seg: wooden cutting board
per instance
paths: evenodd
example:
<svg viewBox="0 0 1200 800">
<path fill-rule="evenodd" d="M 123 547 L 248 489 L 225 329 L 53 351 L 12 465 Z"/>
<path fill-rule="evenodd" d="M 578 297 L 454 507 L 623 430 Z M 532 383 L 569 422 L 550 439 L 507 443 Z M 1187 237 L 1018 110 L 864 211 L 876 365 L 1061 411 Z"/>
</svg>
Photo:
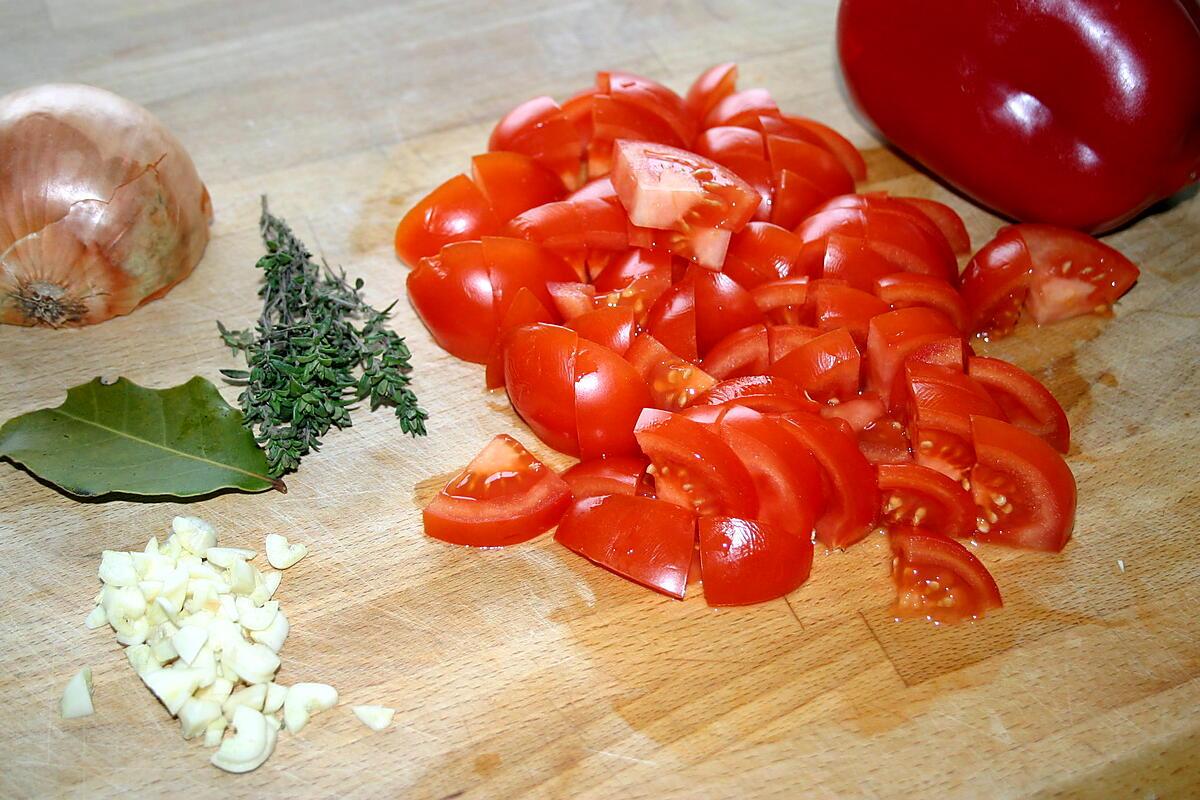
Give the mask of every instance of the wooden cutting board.
<svg viewBox="0 0 1200 800">
<path fill-rule="evenodd" d="M 288 480 L 288 494 L 228 495 L 193 504 L 72 501 L 5 463 L 0 468 L 0 795 L 103 798 L 145 790 L 147 796 L 504 798 L 831 797 L 1195 796 L 1200 790 L 1200 547 L 1200 489 L 1197 482 L 1200 202 L 1191 194 L 1110 238 L 1145 271 L 1112 320 L 1084 319 L 1016 336 L 986 351 L 1013 359 L 1046 381 L 1068 410 L 1075 434 L 1070 463 L 1080 483 L 1076 538 L 1061 556 L 978 549 L 1003 589 L 1007 607 L 980 624 L 947 629 L 890 620 L 889 555 L 878 537 L 846 553 L 818 554 L 811 581 L 786 599 L 746 609 L 710 610 L 699 596 L 671 602 L 592 567 L 546 538 L 499 552 L 469 552 L 424 539 L 417 510 L 446 477 L 498 432 L 511 431 L 558 467 L 569 462 L 538 444 L 500 396 L 482 391 L 482 370 L 440 353 L 405 302 L 395 318 L 416 352 L 416 386 L 432 415 L 428 439 L 407 440 L 387 414 L 361 414 Z M 0 92 L 52 79 L 95 82 L 148 105 L 187 143 L 215 199 L 213 241 L 195 274 L 171 293 L 128 317 L 83 330 L 0 329 L 0 419 L 62 401 L 66 388 L 104 374 L 161 387 L 236 365 L 216 337 L 215 320 L 244 325 L 256 314 L 257 205 L 261 192 L 320 254 L 366 280 L 369 299 L 381 305 L 402 294 L 405 271 L 390 251 L 391 230 L 404 209 L 483 148 L 492 122 L 515 103 L 542 92 L 561 98 L 590 83 L 596 68 L 629 68 L 683 89 L 700 70 L 722 59 L 741 62 L 744 86 L 767 85 L 785 108 L 835 124 L 868 152 L 872 187 L 935 197 L 957 207 L 980 245 L 1000 224 L 887 152 L 853 119 L 836 85 L 832 2 L 633 3 L 529 2 L 298 2 L 51 0 L 0 5 Z M 372 734 L 343 707 L 323 714 L 298 736 L 283 736 L 272 760 L 249 776 L 220 774 L 141 686 L 109 633 L 84 629 L 101 549 L 137 547 L 181 512 L 212 520 L 226 543 L 257 548 L 273 530 L 309 544 L 312 554 L 287 574 L 279 596 L 293 624 L 279 680 L 332 682 L 346 704 L 379 703 L 398 708 L 394 727 Z M 67 679 L 84 664 L 94 668 L 96 715 L 60 721 L 56 702 Z"/>
</svg>

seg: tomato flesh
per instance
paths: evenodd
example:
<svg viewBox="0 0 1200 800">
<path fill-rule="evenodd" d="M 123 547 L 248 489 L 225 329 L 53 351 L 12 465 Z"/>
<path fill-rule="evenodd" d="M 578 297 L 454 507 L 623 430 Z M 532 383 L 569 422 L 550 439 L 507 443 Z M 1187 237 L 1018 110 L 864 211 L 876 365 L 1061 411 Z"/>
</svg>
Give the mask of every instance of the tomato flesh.
<svg viewBox="0 0 1200 800">
<path fill-rule="evenodd" d="M 561 476 L 571 490 L 573 496 L 576 500 L 613 494 L 636 494 L 644 478 L 648 461 L 640 456 L 615 456 L 581 461 L 568 469 Z"/>
<path fill-rule="evenodd" d="M 691 404 L 697 396 L 703 393 L 715 384 L 716 380 L 697 366 L 675 355 L 647 332 L 638 335 L 626 354 L 626 358 L 648 386 L 652 403 L 657 408 L 668 410 L 681 409 Z"/>
<path fill-rule="evenodd" d="M 700 549 L 700 562 L 706 602 L 711 606 L 743 605 L 762 602 L 785 596 L 803 584 L 810 575 L 813 555 L 811 539 L 762 522 L 728 517 L 701 517 L 698 525 Z"/>
<path fill-rule="evenodd" d="M 971 535 L 975 528 L 975 511 L 972 497 L 960 483 L 935 470 L 915 464 L 883 464 L 878 466 L 878 484 L 882 498 L 881 518 L 889 526 L 905 526 L 925 529 L 950 537 L 962 537 Z"/>
<path fill-rule="evenodd" d="M 859 391 L 861 356 L 849 332 L 843 328 L 816 337 L 769 367 L 768 374 L 792 381 L 816 401 L 822 402 L 852 398 Z"/>
<path fill-rule="evenodd" d="M 967 360 L 968 374 L 983 387 L 1002 410 L 1005 418 L 1013 424 L 1038 436 L 1062 453 L 1068 452 L 1070 444 L 1070 425 L 1064 410 L 1047 388 L 1031 375 L 1013 364 L 993 358 L 971 356 Z"/>
<path fill-rule="evenodd" d="M 903 528 L 890 531 L 889 537 L 894 556 L 893 578 L 897 588 L 897 599 L 894 612 L 898 618 L 921 618 L 940 623 L 955 623 L 982 617 L 989 611 L 1003 607 L 1000 592 L 989 572 L 975 556 L 961 544 L 949 538 L 912 528 Z"/>
<path fill-rule="evenodd" d="M 483 547 L 499 547 L 531 539 L 556 524 L 571 500 L 571 491 L 562 479 L 534 457 L 512 437 L 499 434 L 462 471 L 453 478 L 423 511 L 424 531 L 431 537 L 455 544 Z"/>
<path fill-rule="evenodd" d="M 580 499 L 563 515 L 554 539 L 574 552 L 626 579 L 678 599 L 684 598 L 695 547 L 695 513 L 663 500 L 622 494 Z"/>
</svg>

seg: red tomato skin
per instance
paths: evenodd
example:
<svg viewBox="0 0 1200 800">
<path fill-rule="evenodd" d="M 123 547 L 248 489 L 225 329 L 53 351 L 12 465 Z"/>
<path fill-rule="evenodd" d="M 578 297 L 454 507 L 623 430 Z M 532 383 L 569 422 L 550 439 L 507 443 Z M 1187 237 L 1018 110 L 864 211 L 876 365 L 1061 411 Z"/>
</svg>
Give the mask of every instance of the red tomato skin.
<svg viewBox="0 0 1200 800">
<path fill-rule="evenodd" d="M 489 202 L 497 219 L 501 224 L 506 223 L 516 215 L 530 208 L 563 199 L 566 189 L 561 179 L 553 172 L 526 155 L 513 152 L 498 151 L 472 156 L 472 174 L 474 182 Z"/>
<path fill-rule="evenodd" d="M 597 89 L 600 94 L 606 94 L 621 102 L 636 106 L 657 116 L 667 123 L 678 138 L 688 147 L 696 134 L 696 122 L 686 109 L 684 99 L 667 87 L 655 81 L 631 73 L 619 72 L 598 72 L 597 77 Z"/>
<path fill-rule="evenodd" d="M 776 171 L 788 170 L 813 183 L 826 197 L 854 191 L 854 179 L 837 158 L 824 148 L 793 137 L 767 134 L 766 141 L 769 160 Z"/>
<path fill-rule="evenodd" d="M 625 355 L 626 359 L 641 377 L 649 389 L 653 407 L 665 410 L 677 410 L 690 405 L 696 396 L 713 386 L 717 382 L 699 367 L 671 352 L 646 331 L 637 335 Z"/>
<path fill-rule="evenodd" d="M 614 456 L 582 461 L 567 469 L 561 476 L 570 489 L 575 500 L 614 494 L 635 495 L 643 478 L 648 461 L 640 456 Z"/>
<path fill-rule="evenodd" d="M 934 341 L 958 335 L 958 331 L 950 320 L 935 310 L 923 307 L 911 307 L 888 312 L 872 318 L 868 326 L 866 349 L 867 363 L 865 387 L 879 393 L 891 411 L 895 411 L 904 394 L 895 392 L 896 385 L 902 381 L 904 361 L 917 349 Z"/>
<path fill-rule="evenodd" d="M 696 327 L 695 287 L 694 281 L 685 279 L 669 288 L 658 300 L 648 313 L 645 324 L 645 329 L 672 352 L 691 362 L 699 361 Z"/>
<path fill-rule="evenodd" d="M 1010 227 L 1000 229 L 997 235 L 974 255 L 964 270 L 962 276 L 962 295 L 970 313 L 970 331 L 985 337 L 996 338 L 1009 334 L 1016 324 L 1032 280 L 1033 265 L 1025 241 Z"/>
<path fill-rule="evenodd" d="M 556 541 L 576 553 L 622 577 L 677 599 L 684 597 L 695 548 L 695 514 L 674 504 L 646 497 L 615 494 L 578 500 L 564 515 L 555 534 Z"/>
<path fill-rule="evenodd" d="M 486 389 L 495 389 L 504 385 L 504 365 L 502 344 L 510 331 L 523 326 L 539 323 L 558 323 L 558 317 L 547 309 L 528 288 L 521 288 L 509 303 L 499 326 L 486 364 L 485 379 Z"/>
<path fill-rule="evenodd" d="M 967 359 L 967 373 L 982 385 L 1001 408 L 1009 422 L 1040 437 L 1061 453 L 1068 453 L 1070 446 L 1070 425 L 1064 410 L 1047 388 L 1031 375 L 1013 364 L 994 358 L 972 356 Z"/>
<path fill-rule="evenodd" d="M 1077 492 L 1075 479 L 1069 467 L 1057 451 L 1037 436 L 1000 420 L 977 416 L 970 419 L 977 462 L 972 470 L 971 481 L 982 521 L 976 536 L 979 540 L 1023 548 L 1053 552 L 1061 551 L 1069 539 L 1074 527 Z M 1001 526 L 987 519 L 989 512 L 994 514 L 994 497 L 988 497 L 987 489 L 997 472 L 1006 477 L 1003 488 L 1007 493 L 1005 499 L 1036 510 L 1037 519 L 1020 526 Z"/>
<path fill-rule="evenodd" d="M 1037 5 L 1036 12 L 1021 4 L 977 4 L 948 0 L 843 0 L 839 10 L 837 40 L 843 75 L 852 100 L 892 143 L 967 195 L 1007 217 L 1097 232 L 1118 226 L 1158 200 L 1195 181 L 1200 168 L 1200 30 L 1193 4 L 1167 0 L 1148 0 L 1134 4 L 1092 0 Z"/>
<path fill-rule="evenodd" d="M 575 392 L 575 356 L 579 341 L 576 332 L 554 325 L 538 324 L 518 328 L 510 332 L 502 345 L 503 351 L 505 386 L 514 409 L 542 441 L 559 451 L 572 455 L 580 454 L 580 444 L 576 421 Z"/>
<path fill-rule="evenodd" d="M 846 329 L 836 329 L 811 340 L 769 367 L 768 374 L 792 381 L 816 401 L 845 400 L 857 395 L 860 383 L 861 357 L 852 337 Z"/>
<path fill-rule="evenodd" d="M 492 283 L 497 314 L 503 316 L 512 297 L 523 287 L 531 291 L 543 306 L 550 308 L 555 303 L 547 285 L 552 282 L 573 281 L 576 277 L 574 271 L 562 258 L 532 242 L 508 237 L 488 237 L 480 239 L 480 254 L 488 268 L 490 279 Z"/>
<path fill-rule="evenodd" d="M 435 255 L 445 244 L 470 240 L 499 233 L 502 226 L 486 197 L 470 179 L 461 174 L 446 181 L 415 204 L 398 223 L 395 233 L 394 244 L 397 257 L 412 268 L 423 258 Z"/>
<path fill-rule="evenodd" d="M 692 267 L 691 276 L 694 281 L 695 315 L 697 350 L 702 357 L 718 342 L 734 331 L 763 321 L 763 316 L 751 294 L 726 275 L 698 267 Z"/>
<path fill-rule="evenodd" d="M 817 414 L 822 407 L 807 397 L 799 387 L 785 379 L 767 375 L 753 375 L 723 381 L 714 385 L 710 389 L 698 396 L 693 406 L 734 404 L 743 406 L 765 414 L 775 414 L 793 411 L 803 411 Z"/>
<path fill-rule="evenodd" d="M 659 498 L 704 515 L 728 515 L 754 519 L 758 511 L 758 500 L 753 479 L 732 449 L 705 425 L 680 415 L 646 408 L 634 429 L 642 450 L 657 468 L 654 474 L 656 491 Z M 708 494 L 700 498 L 694 493 L 703 490 Z M 669 475 L 663 473 L 663 466 L 670 469 Z"/>
<path fill-rule="evenodd" d="M 601 345 L 622 356 L 628 351 L 636 331 L 635 315 L 633 310 L 628 308 L 603 307 L 586 312 L 567 321 L 565 325 L 578 333 L 583 338 Z"/>
<path fill-rule="evenodd" d="M 809 578 L 813 556 L 811 539 L 762 522 L 726 517 L 700 517 L 698 525 L 700 548 L 700 561 L 706 603 L 715 607 L 753 604 L 783 597 L 801 586 Z"/>
<path fill-rule="evenodd" d="M 770 364 L 770 355 L 767 325 L 755 324 L 731 333 L 710 349 L 702 363 L 706 372 L 718 380 L 722 380 L 766 373 Z"/>
<path fill-rule="evenodd" d="M 577 344 L 574 363 L 574 398 L 579 454 L 582 459 L 636 454 L 639 449 L 632 430 L 642 409 L 652 405 L 650 394 L 640 375 L 619 355 L 605 347 L 585 339 L 580 339 Z"/>
<path fill-rule="evenodd" d="M 489 271 L 482 256 L 480 242 L 462 242 L 447 246 L 439 255 L 424 259 L 409 274 L 406 281 L 409 300 L 438 345 L 459 359 L 483 364 L 488 360 L 498 323 L 494 306 L 494 293 Z"/>
<path fill-rule="evenodd" d="M 525 154 L 557 174 L 568 189 L 576 189 L 581 183 L 581 175 L 584 138 L 561 108 L 549 96 L 535 97 L 516 107 L 501 119 L 491 133 L 488 146 L 489 151 L 510 151 Z"/>
<path fill-rule="evenodd" d="M 737 63 L 727 62 L 716 65 L 701 73 L 690 87 L 685 97 L 685 106 L 696 122 L 700 123 L 716 104 L 735 91 L 738 72 Z"/>
<path fill-rule="evenodd" d="M 770 281 L 791 277 L 794 273 L 803 242 L 790 230 L 764 222 L 749 222 L 744 229 L 731 237 L 723 271 L 745 288 L 752 290 L 757 286 Z"/>
<path fill-rule="evenodd" d="M 498 547 L 513 544 L 533 538 L 556 524 L 571 501 L 571 490 L 558 475 L 535 459 L 515 439 L 501 434 L 435 497 L 423 511 L 424 532 L 431 537 L 454 544 L 481 547 Z M 497 440 L 503 441 L 525 464 L 504 464 L 506 471 L 518 471 L 525 480 L 533 476 L 534 482 L 518 494 L 482 499 L 451 494 L 453 487 L 473 468 L 478 468 L 478 461 L 497 445 Z"/>
<path fill-rule="evenodd" d="M 1032 261 L 1033 275 L 1025 306 L 1035 323 L 1042 325 L 1085 314 L 1104 313 L 1139 279 L 1141 270 L 1120 252 L 1084 233 L 1048 225 L 1022 224 L 1012 228 L 1024 242 Z"/>
<path fill-rule="evenodd" d="M 702 125 L 705 129 L 718 126 L 742 126 L 751 127 L 755 125 L 759 116 L 780 116 L 778 107 L 768 91 L 760 88 L 755 88 L 734 92 L 724 97 L 711 108 Z"/>
<path fill-rule="evenodd" d="M 892 273 L 877 278 L 872 288 L 876 296 L 894 309 L 922 306 L 934 309 L 945 315 L 959 331 L 967 333 L 969 326 L 969 312 L 960 294 L 953 286 L 938 278 L 912 273 Z"/>
<path fill-rule="evenodd" d="M 817 539 L 830 548 L 845 548 L 861 540 L 870 532 L 877 518 L 880 504 L 874 469 L 860 452 L 853 435 L 834 420 L 827 420 L 815 415 L 789 412 L 781 417 L 790 424 L 784 428 L 815 457 L 824 474 L 826 510 L 815 523 Z"/>
<path fill-rule="evenodd" d="M 510 235 L 536 242 L 552 250 L 561 252 L 592 248 L 607 250 L 624 250 L 629 244 L 627 218 L 619 204 L 608 198 L 591 198 L 583 200 L 550 203 L 530 209 L 509 221 L 506 229 Z"/>
<path fill-rule="evenodd" d="M 830 280 L 819 280 L 811 284 L 816 326 L 823 331 L 845 329 L 859 346 L 866 346 L 871 320 L 890 311 L 887 305 L 873 295 Z"/>
<path fill-rule="evenodd" d="M 922 212 L 939 228 L 956 254 L 967 254 L 971 252 L 971 244 L 970 237 L 963 220 L 955 210 L 946 204 L 928 198 L 918 197 L 899 197 L 898 199 Z"/>
<path fill-rule="evenodd" d="M 805 131 L 821 141 L 829 152 L 835 156 L 855 181 L 862 181 L 867 179 L 867 166 L 860 152 L 852 143 L 835 130 L 815 120 L 784 115 L 784 121 Z"/>
</svg>

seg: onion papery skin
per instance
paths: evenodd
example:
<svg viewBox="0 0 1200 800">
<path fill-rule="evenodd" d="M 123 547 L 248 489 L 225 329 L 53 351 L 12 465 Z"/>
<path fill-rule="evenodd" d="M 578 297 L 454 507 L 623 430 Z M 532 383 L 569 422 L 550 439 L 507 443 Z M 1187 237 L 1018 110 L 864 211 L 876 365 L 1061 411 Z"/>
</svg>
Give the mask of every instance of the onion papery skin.
<svg viewBox="0 0 1200 800">
<path fill-rule="evenodd" d="M 131 312 L 143 303 L 161 296 L 193 270 L 206 248 L 213 211 L 209 195 L 183 145 L 147 109 L 105 90 L 79 84 L 51 84 L 20 90 L 0 98 L 0 323 L 59 327 L 89 325 Z"/>
</svg>

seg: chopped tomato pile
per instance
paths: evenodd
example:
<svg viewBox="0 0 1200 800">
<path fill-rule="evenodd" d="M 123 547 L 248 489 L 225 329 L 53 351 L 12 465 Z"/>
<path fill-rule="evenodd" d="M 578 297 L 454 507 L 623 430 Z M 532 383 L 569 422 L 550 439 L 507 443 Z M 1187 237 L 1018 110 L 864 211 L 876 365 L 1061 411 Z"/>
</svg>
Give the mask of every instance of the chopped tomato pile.
<svg viewBox="0 0 1200 800">
<path fill-rule="evenodd" d="M 655 81 L 622 72 L 600 72 L 593 86 L 560 103 L 543 96 L 519 105 L 500 121 L 470 173 L 453 177 L 416 204 L 396 227 L 395 251 L 410 267 L 409 298 L 437 343 L 460 359 L 485 364 L 488 388 L 504 386 L 516 411 L 545 444 L 582 460 L 559 477 L 509 436 L 496 437 L 424 510 L 426 533 L 452 543 L 488 547 L 522 542 L 557 525 L 556 539 L 570 550 L 627 579 L 679 599 L 698 577 L 710 605 L 752 604 L 783 596 L 808 580 L 815 541 L 829 548 L 848 548 L 878 528 L 887 528 L 895 557 L 896 615 L 946 622 L 975 618 L 1002 604 L 996 584 L 962 538 L 1051 552 L 1063 549 L 1073 529 L 1076 483 L 1063 458 L 1071 437 L 1065 412 L 1045 386 L 1014 364 L 976 355 L 968 337 L 1006 335 L 1024 308 L 1038 324 L 1108 309 L 1138 278 L 1132 262 L 1090 236 L 1043 225 L 1010 225 L 973 256 L 960 277 L 958 256 L 971 252 L 966 227 L 952 208 L 928 199 L 853 191 L 867 173 L 862 157 L 846 139 L 817 121 L 787 115 L 763 89 L 737 90 L 735 64 L 722 64 L 702 74 L 683 97 Z"/>
</svg>

